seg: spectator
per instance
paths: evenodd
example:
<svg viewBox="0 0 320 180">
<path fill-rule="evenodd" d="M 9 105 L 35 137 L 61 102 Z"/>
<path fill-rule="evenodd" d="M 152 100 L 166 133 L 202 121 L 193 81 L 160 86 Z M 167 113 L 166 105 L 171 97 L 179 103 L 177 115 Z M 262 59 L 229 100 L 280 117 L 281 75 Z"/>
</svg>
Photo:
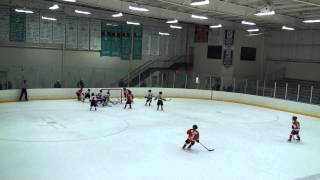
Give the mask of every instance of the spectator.
<svg viewBox="0 0 320 180">
<path fill-rule="evenodd" d="M 23 80 L 23 82 L 21 87 L 21 89 L 22 87 L 20 96 L 19 101 L 23 100 L 22 99 L 23 94 L 24 96 L 26 101 L 28 101 L 27 91 L 28 85 L 27 84 L 27 80 Z"/>
<path fill-rule="evenodd" d="M 8 89 L 12 89 L 12 85 L 11 81 L 8 81 L 7 88 Z"/>
<path fill-rule="evenodd" d="M 61 81 L 57 80 L 54 85 L 54 88 L 61 88 L 62 87 L 60 82 Z"/>
<path fill-rule="evenodd" d="M 85 84 L 84 84 L 83 80 L 81 80 L 77 83 L 77 87 L 80 88 L 84 88 Z"/>
</svg>

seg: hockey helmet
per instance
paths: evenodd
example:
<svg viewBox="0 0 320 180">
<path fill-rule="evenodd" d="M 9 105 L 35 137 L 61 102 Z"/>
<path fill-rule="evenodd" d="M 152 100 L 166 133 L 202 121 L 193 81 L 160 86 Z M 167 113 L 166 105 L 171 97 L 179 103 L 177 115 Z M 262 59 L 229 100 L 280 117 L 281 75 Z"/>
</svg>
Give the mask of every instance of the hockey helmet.
<svg viewBox="0 0 320 180">
<path fill-rule="evenodd" d="M 194 130 L 198 129 L 198 126 L 196 125 L 191 126 L 194 128 L 192 129 L 196 129 Z"/>
</svg>

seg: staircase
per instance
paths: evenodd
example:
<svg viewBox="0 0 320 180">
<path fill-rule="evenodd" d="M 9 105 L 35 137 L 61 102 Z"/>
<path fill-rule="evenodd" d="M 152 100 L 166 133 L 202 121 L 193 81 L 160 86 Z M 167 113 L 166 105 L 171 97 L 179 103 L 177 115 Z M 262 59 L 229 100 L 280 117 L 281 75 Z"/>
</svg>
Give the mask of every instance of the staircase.
<svg viewBox="0 0 320 180">
<path fill-rule="evenodd" d="M 186 60 L 186 56 L 176 56 L 166 60 L 151 60 L 146 62 L 135 69 L 133 71 L 129 72 L 129 74 L 124 77 L 120 79 L 118 83 L 119 87 L 125 87 L 129 86 L 133 87 L 138 85 L 138 84 L 146 79 L 155 72 L 157 71 L 168 70 L 176 70 L 182 68 L 186 68 L 187 66 Z"/>
</svg>

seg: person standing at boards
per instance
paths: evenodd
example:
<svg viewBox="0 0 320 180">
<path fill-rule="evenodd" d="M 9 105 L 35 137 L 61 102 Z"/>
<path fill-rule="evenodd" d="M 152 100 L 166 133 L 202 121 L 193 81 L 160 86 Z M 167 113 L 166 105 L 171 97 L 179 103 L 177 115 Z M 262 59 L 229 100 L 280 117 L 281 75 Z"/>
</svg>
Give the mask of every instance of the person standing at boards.
<svg viewBox="0 0 320 180">
<path fill-rule="evenodd" d="M 28 80 L 23 80 L 23 82 L 21 88 L 21 92 L 20 96 L 19 101 L 21 101 L 23 96 L 24 96 L 25 100 L 28 101 L 27 88 L 28 88 L 27 81 Z"/>
</svg>

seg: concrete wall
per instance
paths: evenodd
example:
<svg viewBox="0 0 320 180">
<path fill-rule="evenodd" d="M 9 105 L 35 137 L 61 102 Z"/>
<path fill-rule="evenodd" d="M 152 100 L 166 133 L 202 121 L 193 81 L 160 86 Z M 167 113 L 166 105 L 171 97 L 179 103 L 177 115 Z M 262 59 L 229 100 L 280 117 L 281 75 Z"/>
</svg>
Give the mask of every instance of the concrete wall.
<svg viewBox="0 0 320 180">
<path fill-rule="evenodd" d="M 267 56 L 267 70 L 279 70 L 283 69 L 285 77 L 289 78 L 309 80 L 320 81 L 320 50 L 319 52 L 320 44 L 320 30 L 298 30 L 296 31 L 276 31 L 270 32 L 267 36 L 267 43 L 268 47 Z"/>
<path fill-rule="evenodd" d="M 222 63 L 222 59 L 208 59 L 207 56 L 208 45 L 223 45 L 224 31 L 222 28 L 218 33 L 209 33 L 209 43 L 194 43 L 194 73 L 199 74 L 204 76 L 209 75 L 220 77 L 224 78 L 225 85 L 230 84 L 233 78 L 240 79 L 264 79 L 264 64 L 265 60 L 264 51 L 265 44 L 264 40 L 264 36 L 247 36 L 248 33 L 242 30 L 236 30 L 235 34 L 233 58 L 233 64 L 229 67 L 225 67 Z M 240 61 L 241 51 L 241 47 L 252 47 L 257 49 L 256 61 Z"/>
<path fill-rule="evenodd" d="M 160 29 L 156 27 L 162 27 L 163 32 L 167 26 L 166 24 L 156 23 L 153 27 L 149 22 L 149 26 L 145 26 L 143 36 L 156 36 L 160 38 L 158 46 L 160 51 L 158 55 L 151 55 L 145 49 L 150 48 L 150 44 L 143 44 L 143 55 L 142 60 L 134 60 L 131 62 L 127 60 L 122 60 L 118 57 L 101 57 L 99 51 L 92 51 L 64 50 L 58 46 L 50 49 L 38 48 L 30 48 L 29 44 L 20 43 L 14 46 L 20 46 L 18 47 L 9 47 L 14 43 L 4 42 L 0 42 L 0 84 L 8 80 L 13 84 L 13 88 L 19 88 L 23 78 L 29 80 L 29 86 L 33 88 L 48 88 L 53 87 L 54 82 L 58 80 L 62 81 L 63 87 L 76 87 L 76 83 L 81 79 L 83 79 L 87 87 L 98 87 L 107 86 L 109 87 L 117 85 L 118 80 L 126 75 L 129 71 L 134 69 L 147 61 L 154 60 L 168 59 L 175 56 L 186 55 L 186 30 L 175 31 L 171 31 L 172 36 L 168 37 L 167 46 L 169 48 L 167 53 L 161 53 L 164 51 L 162 47 L 164 46 L 162 39 L 166 37 L 157 35 Z M 1 77 L 1 73 L 5 77 Z"/>
<path fill-rule="evenodd" d="M 163 90 L 165 97 L 190 98 L 216 100 L 239 103 L 244 104 L 251 105 L 268 108 L 279 110 L 286 111 L 299 114 L 307 115 L 320 118 L 320 106 L 283 100 L 274 98 L 264 97 L 244 94 L 216 91 L 189 89 L 160 88 L 152 88 L 152 92 L 156 93 Z M 42 99 L 56 99 L 71 98 L 75 98 L 75 93 L 77 89 L 29 89 L 29 95 L 31 100 Z M 19 90 L 5 90 L 0 92 L 0 102 L 15 101 L 17 100 L 19 94 Z M 136 97 L 144 97 L 147 92 L 149 88 L 130 88 L 135 96 Z M 120 90 L 112 91 L 111 90 L 111 94 L 114 93 L 118 95 L 120 94 Z M 92 89 L 93 92 L 98 92 L 99 89 Z"/>
</svg>

